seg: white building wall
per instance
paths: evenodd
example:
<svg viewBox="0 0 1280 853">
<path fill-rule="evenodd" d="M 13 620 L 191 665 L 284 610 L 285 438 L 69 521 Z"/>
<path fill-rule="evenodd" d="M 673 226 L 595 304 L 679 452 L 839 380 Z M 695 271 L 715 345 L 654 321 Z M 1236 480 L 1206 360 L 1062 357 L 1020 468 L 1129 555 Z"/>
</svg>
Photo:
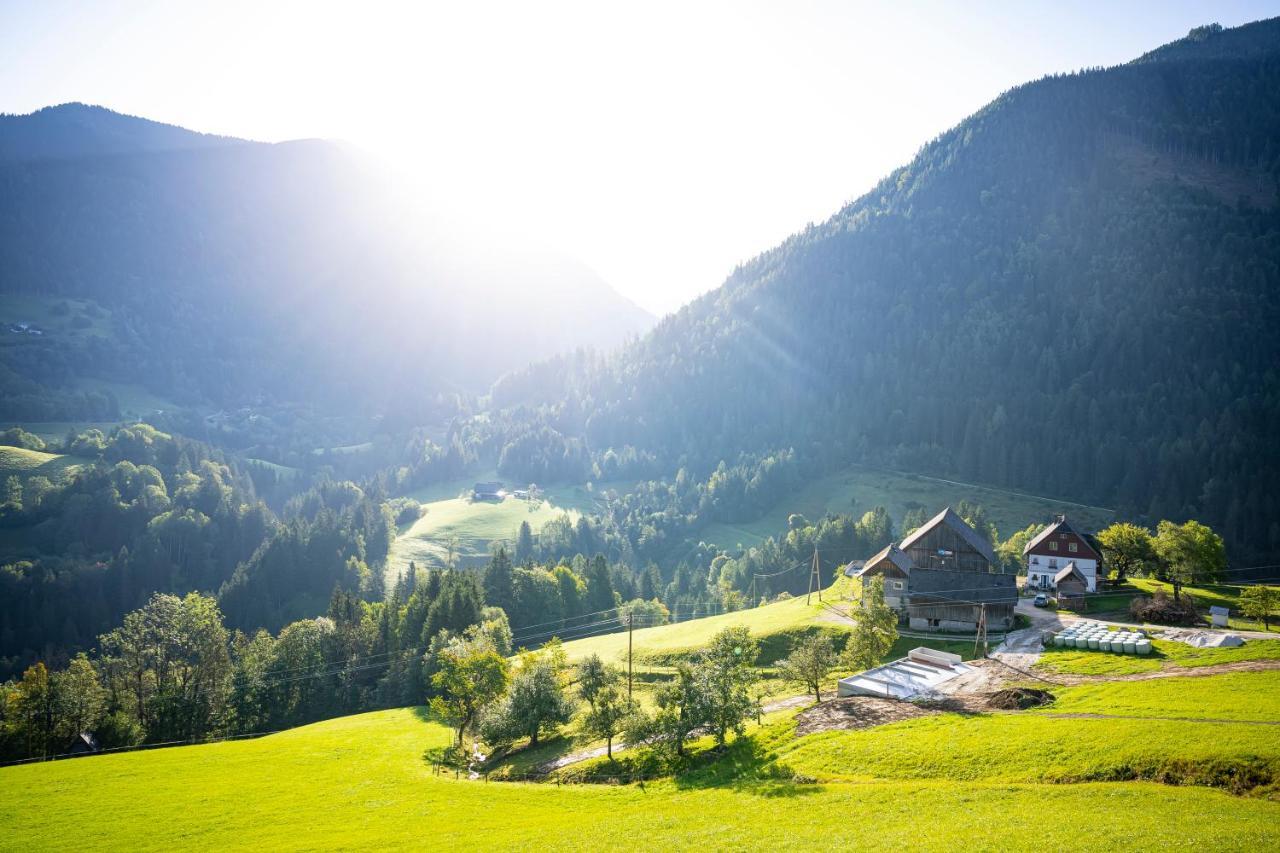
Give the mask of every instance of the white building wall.
<svg viewBox="0 0 1280 853">
<path fill-rule="evenodd" d="M 1086 580 L 1088 592 L 1095 592 L 1097 588 L 1097 561 L 1090 558 L 1081 558 L 1067 553 L 1061 555 L 1049 556 L 1033 554 L 1028 556 L 1028 587 L 1038 589 L 1052 589 L 1055 575 L 1069 563 L 1074 563 Z"/>
</svg>

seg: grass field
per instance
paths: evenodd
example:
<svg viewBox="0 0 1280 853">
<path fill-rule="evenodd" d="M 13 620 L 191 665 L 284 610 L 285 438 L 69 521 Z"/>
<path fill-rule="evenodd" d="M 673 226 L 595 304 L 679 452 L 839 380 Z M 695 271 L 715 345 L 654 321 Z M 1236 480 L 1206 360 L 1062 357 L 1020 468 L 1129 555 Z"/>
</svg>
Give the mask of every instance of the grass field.
<svg viewBox="0 0 1280 853">
<path fill-rule="evenodd" d="M 16 474 L 22 480 L 37 476 L 43 476 L 53 481 L 68 475 L 85 464 L 89 464 L 89 460 L 74 456 L 55 454 L 21 448 L 0 445 L 0 480 Z"/>
<path fill-rule="evenodd" d="M 1172 597 L 1173 589 L 1171 584 L 1152 578 L 1129 578 L 1126 587 L 1086 599 L 1087 608 L 1078 612 L 1087 616 L 1099 616 L 1110 614 L 1127 617 L 1129 605 L 1135 595 L 1150 595 L 1159 590 Z M 1262 622 L 1244 618 L 1240 615 L 1239 596 L 1246 586 L 1223 584 L 1218 585 L 1187 586 L 1181 591 L 1193 599 L 1202 613 L 1206 614 L 1211 606 L 1227 607 L 1230 611 L 1228 627 L 1238 630 L 1263 631 L 1265 626 Z M 1280 625 L 1273 621 L 1267 630 L 1280 634 Z M 1073 612 L 1064 608 L 1063 612 Z"/>
<path fill-rule="evenodd" d="M 3 293 L 0 297 L 0 339 L 9 344 L 60 342 L 91 337 L 108 337 L 111 333 L 110 313 L 90 301 L 29 293 Z M 10 324 L 27 323 L 40 327 L 44 334 L 38 336 L 13 334 L 9 330 Z"/>
<path fill-rule="evenodd" d="M 1234 673 L 1210 677 L 1103 683 L 1060 689 L 1053 704 L 1035 712 L 968 715 L 942 714 L 860 731 L 832 731 L 793 740 L 785 729 L 761 732 L 756 751 L 789 768 L 825 780 L 861 781 L 886 778 L 972 780 L 1014 782 L 1073 782 L 1142 778 L 1228 786 L 1240 767 L 1252 767 L 1274 780 L 1280 776 L 1280 726 L 1252 724 L 1244 721 L 1280 722 L 1280 672 Z M 1117 720 L 1061 716 L 1112 714 Z"/>
<path fill-rule="evenodd" d="M 787 516 L 799 512 L 814 521 L 827 512 L 850 513 L 858 516 L 878 505 L 886 507 L 897 526 L 911 506 L 922 506 L 931 515 L 948 505 L 954 506 L 962 500 L 979 503 L 986 508 L 1003 538 L 1033 522 L 1045 520 L 1064 512 L 1087 530 L 1097 530 L 1115 520 L 1111 510 L 928 477 L 855 467 L 832 473 L 816 480 L 794 495 L 788 496 L 762 517 L 748 524 L 710 524 L 697 535 L 704 541 L 728 549 L 754 545 L 769 536 L 777 536 L 786 531 Z"/>
<path fill-rule="evenodd" d="M 1169 668 L 1192 668 L 1240 661 L 1280 659 L 1280 640 L 1251 640 L 1242 646 L 1231 648 L 1197 648 L 1180 642 L 1155 639 L 1153 643 L 1153 654 L 1146 656 L 1122 655 L 1098 651 L 1074 650 L 1054 647 L 1046 648 L 1037 663 L 1037 668 L 1048 672 L 1090 675 L 1105 675 L 1149 672 Z"/>
<path fill-rule="evenodd" d="M 142 386 L 136 384 L 115 382 L 92 378 L 81 378 L 72 383 L 75 390 L 92 391 L 114 395 L 119 406 L 121 417 L 126 421 L 145 420 L 150 416 L 158 412 L 171 412 L 182 407 L 177 403 L 152 393 Z"/>
<path fill-rule="evenodd" d="M 474 482 L 503 480 L 494 472 L 490 471 L 432 485 L 405 495 L 422 503 L 425 513 L 417 522 L 401 530 L 388 560 L 387 577 L 390 582 L 413 561 L 419 566 L 442 566 L 446 564 L 451 541 L 455 544 L 459 565 L 478 565 L 488 560 L 490 543 L 499 540 L 514 541 L 521 521 L 528 521 L 535 536 L 548 521 L 565 514 L 576 520 L 579 514 L 593 510 L 599 490 L 626 484 L 604 484 L 598 489 L 589 489 L 584 485 L 556 485 L 543 488 L 542 500 L 530 502 L 509 498 L 501 502 L 470 501 L 469 496 Z"/>
<path fill-rule="evenodd" d="M 1059 691 L 1057 699 L 1048 713 L 1100 713 L 1151 717 L 1265 721 L 1280 723 L 1280 671 L 1270 670 L 1258 672 L 1234 672 L 1205 677 L 1165 678 L 1079 685 Z M 1280 730 L 1272 733 L 1273 749 L 1280 754 Z"/>
<path fill-rule="evenodd" d="M 527 521 L 535 534 L 549 521 L 567 512 L 576 520 L 577 512 L 556 505 L 548 500 L 529 502 L 510 498 L 501 502 L 485 502 L 455 497 L 424 504 L 425 514 L 398 536 L 388 560 L 388 575 L 393 578 L 412 561 L 421 566 L 446 566 L 451 541 L 454 545 L 459 566 L 476 565 L 488 560 L 488 545 L 495 540 L 513 541 L 521 521 Z"/>
<path fill-rule="evenodd" d="M 812 604 L 807 604 L 802 596 L 755 608 L 673 624 L 635 630 L 631 638 L 634 656 L 639 660 L 662 662 L 707 644 L 720 631 L 726 627 L 745 626 L 760 640 L 817 626 L 817 618 L 828 611 L 814 598 Z M 626 656 L 628 637 L 626 631 L 566 642 L 564 648 L 570 660 L 577 660 L 596 653 L 607 661 L 616 661 Z M 826 591 L 823 596 L 832 599 L 838 592 Z M 828 623 L 833 630 L 835 623 Z"/>
<path fill-rule="evenodd" d="M 998 850 L 1034 844 L 1042 849 L 1123 850 L 1211 849 L 1252 851 L 1274 849 L 1279 839 L 1280 804 L 1211 790 L 1139 783 L 1064 785 L 962 783 L 920 781 L 806 785 L 777 781 L 711 786 L 696 779 L 623 786 L 492 783 L 433 776 L 423 750 L 446 743 L 450 733 L 413 708 L 342 718 L 251 741 L 167 749 L 0 769 L 0 847 L 6 850 L 309 849 L 600 849 L 645 848 L 764 849 L 833 848 Z M 1086 820 L 1045 819 L 1047 815 L 1086 816 Z"/>
</svg>

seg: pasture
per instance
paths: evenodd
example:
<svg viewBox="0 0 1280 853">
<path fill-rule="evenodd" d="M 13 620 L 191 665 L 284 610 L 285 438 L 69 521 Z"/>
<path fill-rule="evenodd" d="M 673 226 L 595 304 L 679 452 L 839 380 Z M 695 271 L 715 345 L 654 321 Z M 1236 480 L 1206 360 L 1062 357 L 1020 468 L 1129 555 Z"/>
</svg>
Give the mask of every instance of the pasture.
<svg viewBox="0 0 1280 853">
<path fill-rule="evenodd" d="M 779 779 L 720 786 L 690 778 L 636 785 L 548 785 L 475 781 L 434 775 L 423 751 L 448 743 L 450 732 L 419 709 L 405 708 L 337 719 L 254 740 L 155 750 L 0 769 L 0 847 L 13 850 L 308 849 L 548 849 L 591 850 L 648 847 L 727 849 L 860 847 L 878 849 L 1005 849 L 1027 838 L 1048 849 L 1167 849 L 1178 847 L 1243 851 L 1275 848 L 1280 804 L 1262 799 L 1237 798 L 1220 791 L 1140 783 L 1060 785 L 912 780 L 846 784 L 799 784 Z M 1088 815 L 1087 833 L 1076 820 L 1044 820 L 1045 814 Z M 918 820 L 922 813 L 946 818 Z"/>
<path fill-rule="evenodd" d="M 390 583 L 413 562 L 420 566 L 444 567 L 452 548 L 459 566 L 479 566 L 488 561 L 491 543 L 498 541 L 514 542 L 521 521 L 528 521 L 535 537 L 547 522 L 565 515 L 575 522 L 579 515 L 597 509 L 597 495 L 620 484 L 557 484 L 542 488 L 540 500 L 527 501 L 509 497 L 502 501 L 471 501 L 470 496 L 473 483 L 504 480 L 492 470 L 435 484 L 405 494 L 423 504 L 424 513 L 416 522 L 401 529 L 388 559 L 386 577 Z M 507 489 L 521 488 L 523 484 L 507 483 Z"/>
<path fill-rule="evenodd" d="M 1036 664 L 1037 669 L 1051 673 L 1090 675 L 1114 675 L 1152 672 L 1164 669 L 1192 668 L 1237 662 L 1280 659 L 1280 640 L 1251 640 L 1238 647 L 1198 648 L 1177 641 L 1152 639 L 1153 653 L 1147 656 L 1122 655 L 1096 651 L 1047 647 Z"/>
<path fill-rule="evenodd" d="M 1126 585 L 1085 600 L 1085 606 L 1079 613 L 1088 616 L 1114 615 L 1123 619 L 1128 617 L 1129 604 L 1135 595 L 1150 595 L 1160 591 L 1172 597 L 1173 588 L 1170 583 L 1149 577 L 1127 578 Z M 1230 611 L 1228 627 L 1237 630 L 1264 631 L 1264 623 L 1243 617 L 1240 610 L 1239 597 L 1246 587 L 1236 584 L 1201 584 L 1196 586 L 1183 586 L 1182 593 L 1192 598 L 1203 615 L 1207 617 L 1210 606 L 1227 607 Z M 1266 630 L 1280 633 L 1280 620 L 1274 620 Z M 1063 612 L 1074 612 L 1064 608 Z"/>
<path fill-rule="evenodd" d="M 53 482 L 69 475 L 79 468 L 87 464 L 91 464 L 90 460 L 74 456 L 50 453 L 9 446 L 0 445 L 0 479 L 6 479 L 10 476 L 17 476 L 22 481 L 37 476 L 44 476 Z"/>
</svg>

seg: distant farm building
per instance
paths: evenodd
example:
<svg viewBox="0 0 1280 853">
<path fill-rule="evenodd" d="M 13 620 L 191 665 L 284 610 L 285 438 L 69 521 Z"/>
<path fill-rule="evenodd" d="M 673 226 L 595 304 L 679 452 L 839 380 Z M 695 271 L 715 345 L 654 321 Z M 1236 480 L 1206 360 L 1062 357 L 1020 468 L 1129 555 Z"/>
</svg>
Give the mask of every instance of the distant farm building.
<svg viewBox="0 0 1280 853">
<path fill-rule="evenodd" d="M 859 578 L 884 577 L 885 604 L 899 612 L 901 621 L 914 630 L 975 630 L 984 617 L 987 628 L 1003 629 L 1012 627 L 1018 595 L 1015 575 L 1000 572 L 992 545 L 948 507 L 896 545 L 892 544 L 865 562 L 860 569 L 846 569 L 846 573 Z"/>
<path fill-rule="evenodd" d="M 478 482 L 473 485 L 472 500 L 501 500 L 504 496 L 502 482 Z"/>
<path fill-rule="evenodd" d="M 71 744 L 66 748 L 65 753 L 68 755 L 83 755 L 96 753 L 100 751 L 98 743 L 93 735 L 86 732 L 82 732 L 74 738 Z"/>
<path fill-rule="evenodd" d="M 1071 573 L 1063 573 L 1068 564 L 1073 565 L 1079 576 L 1084 579 L 1085 591 L 1091 593 L 1097 591 L 1097 581 L 1102 559 L 1099 546 L 1092 536 L 1078 531 L 1070 525 L 1065 516 L 1060 517 L 1029 542 L 1024 549 L 1024 556 L 1027 560 L 1027 584 L 1029 588 L 1047 590 L 1058 589 L 1058 577 L 1074 577 Z"/>
</svg>

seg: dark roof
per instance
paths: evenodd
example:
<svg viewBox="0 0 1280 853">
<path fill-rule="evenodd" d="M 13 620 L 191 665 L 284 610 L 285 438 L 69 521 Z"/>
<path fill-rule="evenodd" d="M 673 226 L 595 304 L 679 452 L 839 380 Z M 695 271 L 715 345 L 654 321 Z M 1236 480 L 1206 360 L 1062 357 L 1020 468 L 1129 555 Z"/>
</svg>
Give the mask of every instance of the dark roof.
<svg viewBox="0 0 1280 853">
<path fill-rule="evenodd" d="M 1062 582 L 1072 575 L 1073 575 L 1083 584 L 1087 585 L 1087 580 L 1077 567 L 1074 561 L 1067 563 L 1055 576 L 1054 581 L 1055 585 Z"/>
<path fill-rule="evenodd" d="M 500 482 L 477 482 L 473 487 L 473 491 L 482 492 L 495 492 L 499 491 L 503 488 L 503 484 Z"/>
<path fill-rule="evenodd" d="M 865 576 L 879 564 L 887 559 L 897 568 L 905 573 L 909 573 L 913 567 L 913 563 L 910 557 L 892 543 L 865 562 L 861 569 L 852 576 L 859 577 Z"/>
<path fill-rule="evenodd" d="M 996 563 L 997 559 L 991 544 L 948 506 L 942 511 L 908 536 L 902 541 L 900 548 L 905 551 L 921 538 L 938 526 L 944 524 L 950 527 L 956 532 L 973 548 L 991 563 Z"/>
<path fill-rule="evenodd" d="M 1024 546 L 1023 554 L 1026 555 L 1050 537 L 1059 534 L 1074 534 L 1084 541 L 1087 546 L 1095 552 L 1094 556 L 1101 560 L 1101 548 L 1095 537 L 1077 530 L 1067 521 L 1066 516 L 1062 515 L 1053 523 L 1049 525 Z"/>
<path fill-rule="evenodd" d="M 95 752 L 99 751 L 99 746 L 93 734 L 86 732 L 80 732 L 73 740 L 67 751 L 76 753 L 87 752 Z"/>
<path fill-rule="evenodd" d="M 928 569 L 917 567 L 911 571 L 908 592 L 910 604 L 941 602 L 1004 604 L 1016 604 L 1018 597 L 1015 575 L 1002 573 L 961 571 L 946 569 Z"/>
</svg>

